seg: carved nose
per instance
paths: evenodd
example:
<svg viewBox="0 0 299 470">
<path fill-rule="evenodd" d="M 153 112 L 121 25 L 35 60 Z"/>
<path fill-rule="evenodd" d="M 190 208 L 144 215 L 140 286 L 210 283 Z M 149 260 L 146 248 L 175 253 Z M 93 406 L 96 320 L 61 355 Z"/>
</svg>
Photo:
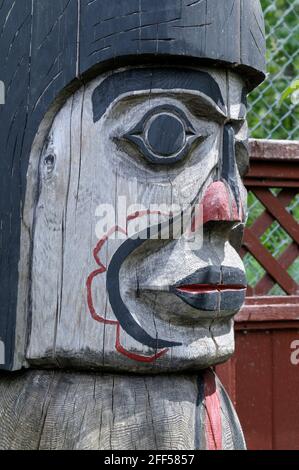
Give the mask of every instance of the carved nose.
<svg viewBox="0 0 299 470">
<path fill-rule="evenodd" d="M 211 184 L 206 191 L 204 195 L 202 203 L 203 205 L 203 222 L 205 223 L 213 221 L 219 221 L 242 222 L 242 210 L 241 206 L 238 210 L 238 205 L 233 194 L 228 185 L 221 181 L 216 181 Z"/>
</svg>

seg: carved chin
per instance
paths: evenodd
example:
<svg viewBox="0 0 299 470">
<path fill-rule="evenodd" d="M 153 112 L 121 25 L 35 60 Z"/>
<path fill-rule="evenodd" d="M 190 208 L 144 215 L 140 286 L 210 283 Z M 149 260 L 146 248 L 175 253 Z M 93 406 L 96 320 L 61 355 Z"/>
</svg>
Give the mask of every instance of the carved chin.
<svg viewBox="0 0 299 470">
<path fill-rule="evenodd" d="M 195 253 L 184 249 L 184 241 L 156 242 L 149 240 L 145 242 L 139 241 L 139 246 L 128 250 L 125 242 L 112 260 L 113 270 L 107 276 L 107 287 L 111 292 L 110 298 L 115 316 L 120 321 L 125 337 L 134 339 L 134 349 L 140 351 L 149 351 L 157 344 L 156 349 L 169 348 L 169 352 L 161 357 L 155 367 L 170 368 L 174 358 L 180 359 L 183 370 L 191 366 L 204 367 L 224 360 L 233 353 L 234 347 L 233 322 L 232 318 L 240 309 L 245 299 L 246 287 L 246 279 L 240 258 L 229 243 L 217 248 L 213 245 L 204 243 L 201 251 Z M 117 284 L 121 287 L 119 294 L 120 305 L 115 305 L 117 277 L 121 281 Z M 207 265 L 205 261 L 207 254 L 211 264 Z M 120 318 L 125 311 L 126 319 Z M 125 251 L 126 257 L 119 256 Z M 219 259 L 222 252 L 222 265 Z M 127 242 L 128 246 L 134 242 Z M 109 285 L 113 281 L 113 288 Z"/>
<path fill-rule="evenodd" d="M 157 370 L 185 370 L 192 367 L 203 368 L 226 360 L 234 353 L 234 338 L 233 317 L 239 310 L 244 300 L 245 294 L 245 289 L 238 285 L 234 290 L 232 285 L 225 289 L 202 293 L 190 292 L 191 299 L 186 300 L 182 298 L 178 289 L 174 286 L 165 291 L 154 288 L 146 288 L 132 284 L 122 283 L 122 300 L 130 314 L 134 319 L 147 333 L 150 337 L 173 343 L 169 348 L 167 353 L 160 357 L 152 366 Z M 133 351 L 149 355 L 152 349 L 138 341 L 134 341 Z M 127 281 L 132 281 L 132 277 L 127 275 L 130 261 L 125 264 L 121 277 L 126 272 Z M 123 335 L 130 345 L 130 331 L 124 331 Z M 239 276 L 244 276 L 242 271 L 235 270 Z M 190 294 L 186 288 L 186 295 Z"/>
<path fill-rule="evenodd" d="M 142 325 L 146 320 L 147 331 L 153 336 L 159 331 L 159 337 L 182 344 L 170 348 L 167 353 L 156 362 L 155 368 L 170 369 L 186 369 L 193 366 L 203 368 L 213 364 L 220 363 L 229 358 L 234 353 L 234 322 L 232 318 L 239 310 L 215 311 L 209 312 L 193 308 L 171 293 L 144 293 L 134 300 L 132 292 L 123 297 L 131 313 Z M 134 347 L 140 352 L 151 351 L 136 342 Z"/>
<path fill-rule="evenodd" d="M 171 348 L 157 360 L 153 362 L 148 366 L 145 366 L 140 363 L 123 364 L 124 368 L 128 367 L 128 369 L 134 367 L 138 370 L 143 369 L 144 371 L 151 370 L 164 372 L 171 371 L 202 369 L 224 362 L 233 355 L 235 346 L 234 331 L 234 320 L 233 322 L 233 318 L 203 323 L 196 328 L 182 328 L 182 326 L 178 329 L 172 324 L 170 328 L 176 340 L 179 336 L 182 341 L 182 345 Z M 135 343 L 131 350 L 138 354 L 143 354 L 150 355 L 152 351 Z"/>
<path fill-rule="evenodd" d="M 234 323 L 232 319 L 212 324 L 208 329 L 203 328 L 200 334 L 200 338 L 194 341 L 177 348 L 173 348 L 171 352 L 171 362 L 167 356 L 167 355 L 160 359 L 161 363 L 161 367 L 173 368 L 176 370 L 185 370 L 189 368 L 204 368 L 224 362 L 230 358 L 233 355 L 235 347 L 234 330 Z"/>
</svg>

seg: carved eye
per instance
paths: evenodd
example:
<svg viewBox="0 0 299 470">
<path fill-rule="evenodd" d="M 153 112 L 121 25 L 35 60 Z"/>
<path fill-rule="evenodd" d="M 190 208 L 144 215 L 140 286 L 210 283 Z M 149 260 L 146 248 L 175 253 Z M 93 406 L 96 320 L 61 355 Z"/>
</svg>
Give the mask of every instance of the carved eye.
<svg viewBox="0 0 299 470">
<path fill-rule="evenodd" d="M 135 144 L 146 159 L 151 163 L 163 165 L 177 162 L 181 160 L 188 154 L 190 147 L 195 140 L 199 138 L 196 134 L 193 126 L 182 111 L 173 106 L 162 106 L 155 109 L 146 114 L 140 122 L 130 131 L 123 138 Z"/>
</svg>

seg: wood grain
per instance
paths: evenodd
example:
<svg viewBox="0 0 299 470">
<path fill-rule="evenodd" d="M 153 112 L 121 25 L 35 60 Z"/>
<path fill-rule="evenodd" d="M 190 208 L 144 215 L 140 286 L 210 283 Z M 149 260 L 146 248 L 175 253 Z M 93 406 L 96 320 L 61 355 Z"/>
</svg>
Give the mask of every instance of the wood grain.
<svg viewBox="0 0 299 470">
<path fill-rule="evenodd" d="M 146 210 L 153 205 L 177 205 L 179 209 L 188 207 L 212 182 L 219 163 L 221 151 L 221 123 L 217 121 L 224 118 L 222 111 L 216 122 L 209 106 L 201 107 L 203 96 L 196 90 L 184 90 L 180 92 L 167 88 L 167 69 L 159 69 L 159 75 L 165 77 L 165 90 L 158 89 L 142 90 L 142 83 L 135 83 L 138 94 L 131 91 L 114 99 L 99 120 L 94 123 L 93 102 L 92 98 L 102 83 L 115 75 L 104 74 L 83 87 L 70 97 L 51 122 L 47 115 L 39 137 L 41 144 L 33 147 L 30 160 L 27 197 L 24 209 L 24 217 L 31 236 L 27 243 L 22 242 L 21 261 L 23 276 L 31 280 L 30 285 L 25 285 L 19 303 L 21 308 L 28 288 L 30 292 L 30 319 L 26 357 L 29 364 L 35 366 L 51 366 L 136 371 L 182 370 L 196 367 L 203 368 L 227 358 L 233 351 L 233 334 L 231 317 L 238 308 L 228 307 L 226 317 L 216 322 L 215 313 L 208 315 L 191 308 L 170 291 L 170 286 L 207 265 L 218 265 L 221 258 L 223 265 L 242 269 L 242 264 L 236 252 L 226 242 L 227 232 L 224 237 L 216 231 L 205 235 L 204 246 L 197 251 L 188 249 L 183 240 L 149 241 L 125 261 L 114 277 L 119 280 L 119 291 L 121 300 L 152 340 L 152 345 L 144 344 L 124 328 L 118 336 L 116 328 L 118 310 L 112 306 L 112 299 L 117 296 L 117 290 L 108 295 L 106 273 L 113 257 L 124 241 L 107 239 L 95 258 L 95 248 L 101 238 L 96 231 L 99 204 L 110 204 L 111 216 L 109 228 L 126 225 L 128 221 L 118 220 L 119 197 L 125 198 L 127 209 L 134 213 L 133 204 L 142 204 Z M 146 112 L 159 110 L 162 105 L 178 109 L 192 124 L 196 133 L 206 137 L 190 150 L 185 160 L 178 165 L 158 167 L 149 164 L 135 148 L 123 145 L 123 136 L 140 122 Z M 243 81 L 233 74 L 205 69 L 218 84 L 229 115 L 240 116 Z M 157 348 L 156 341 L 158 337 L 169 342 L 175 342 L 179 347 L 155 361 L 150 359 L 164 348 Z M 153 75 L 153 68 L 143 68 L 143 73 L 135 76 Z M 137 353 L 143 356 L 139 362 L 129 356 Z M 134 232 L 139 231 L 132 221 L 127 227 Z M 246 203 L 244 189 L 241 197 L 244 208 Z M 129 354 L 118 354 L 121 346 Z M 242 183 L 238 176 L 237 184 L 241 187 Z"/>
<path fill-rule="evenodd" d="M 93 373 L 83 374 L 67 372 L 43 371 L 29 371 L 12 375 L 0 374 L 0 449 L 27 450 L 186 450 L 205 449 L 204 421 L 205 411 L 204 399 L 200 391 L 203 382 L 202 375 L 157 377 L 140 377 L 117 375 L 106 375 Z M 231 404 L 218 380 L 217 388 L 221 402 L 221 411 L 220 418 L 223 424 L 223 437 L 222 448 L 227 449 L 244 449 L 245 445 L 239 423 Z"/>
<path fill-rule="evenodd" d="M 250 154 L 252 159 L 263 160 L 281 160 L 286 161 L 290 160 L 294 161 L 299 160 L 299 145 L 298 141 L 274 140 L 250 139 Z"/>
<path fill-rule="evenodd" d="M 7 0 L 0 4 L 0 64 L 1 76 L 6 88 L 6 104 L 0 106 L 0 118 L 1 122 L 0 137 L 2 152 L 0 163 L 0 219 L 1 247 L 0 270 L 1 281 L 0 290 L 0 338 L 5 340 L 6 352 L 6 369 L 19 368 L 24 359 L 24 312 L 18 312 L 18 320 L 16 321 L 19 276 L 18 265 L 20 254 L 20 246 L 22 215 L 26 188 L 26 179 L 30 150 L 43 116 L 62 89 L 76 78 L 77 40 L 77 2 L 73 0 L 62 0 L 41 2 L 34 0 L 15 1 Z"/>
<path fill-rule="evenodd" d="M 206 64 L 216 63 L 240 69 L 248 78 L 248 87 L 252 88 L 263 77 L 265 46 L 263 28 L 263 14 L 258 0 L 224 0 L 193 1 L 187 0 L 166 0 L 162 3 L 158 0 L 126 0 L 121 2 L 105 0 L 81 0 L 80 20 L 80 70 L 82 74 L 94 66 L 94 72 L 99 68 L 94 65 L 114 62 L 119 65 L 149 61 L 155 56 L 155 61 L 160 59 L 164 65 L 167 60 L 173 65 L 178 61 L 181 63 Z"/>
<path fill-rule="evenodd" d="M 246 0 L 227 0 L 223 2 L 212 0 L 201 2 L 170 0 L 163 2 L 144 0 L 139 1 L 67 0 L 44 1 L 32 0 L 5 0 L 0 3 L 0 78 L 4 83 L 6 91 L 6 103 L 0 107 L 1 130 L 0 138 L 3 155 L 0 161 L 0 244 L 1 248 L 0 271 L 0 337 L 6 344 L 6 369 L 19 368 L 24 361 L 26 314 L 31 301 L 26 295 L 29 280 L 25 277 L 30 258 L 20 260 L 20 247 L 31 243 L 30 226 L 23 211 L 26 192 L 33 190 L 27 187 L 27 172 L 32 172 L 28 162 L 33 142 L 38 143 L 41 122 L 54 103 L 61 105 L 68 96 L 92 76 L 106 69 L 113 69 L 121 64 L 152 62 L 165 64 L 167 56 L 171 65 L 175 63 L 193 65 L 203 64 L 206 60 L 215 65 L 232 67 L 248 80 L 248 87 L 252 88 L 263 79 L 265 66 L 261 53 L 264 47 L 262 15 L 258 0 L 251 1 L 252 9 L 246 12 L 247 21 L 240 22 Z M 46 121 L 48 127 L 55 114 L 53 111 Z M 227 38 L 236 34 L 233 41 Z M 28 234 L 21 234 L 21 227 Z M 243 36 L 239 32 L 240 24 Z"/>
</svg>

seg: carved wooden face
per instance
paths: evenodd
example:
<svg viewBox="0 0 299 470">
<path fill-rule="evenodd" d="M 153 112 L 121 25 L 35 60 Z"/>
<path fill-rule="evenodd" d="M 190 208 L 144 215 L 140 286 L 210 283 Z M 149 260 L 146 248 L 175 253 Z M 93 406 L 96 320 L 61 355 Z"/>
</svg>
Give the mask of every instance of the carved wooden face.
<svg viewBox="0 0 299 470">
<path fill-rule="evenodd" d="M 246 93 L 241 78 L 230 72 L 212 69 L 130 68 L 101 76 L 75 93 L 56 115 L 44 144 L 39 161 L 39 190 L 35 204 L 32 242 L 33 258 L 31 273 L 31 323 L 27 359 L 34 364 L 57 364 L 62 367 L 73 366 L 139 371 L 175 370 L 206 367 L 224 360 L 232 354 L 234 346 L 233 319 L 244 301 L 246 281 L 242 262 L 236 251 L 241 238 L 246 212 L 246 193 L 240 177 L 247 167 Z M 190 227 L 201 234 L 200 243 L 193 243 L 186 234 L 189 229 L 184 226 L 179 234 L 173 229 L 178 219 L 190 209 Z M 154 236 L 148 229 L 155 227 Z"/>
</svg>

